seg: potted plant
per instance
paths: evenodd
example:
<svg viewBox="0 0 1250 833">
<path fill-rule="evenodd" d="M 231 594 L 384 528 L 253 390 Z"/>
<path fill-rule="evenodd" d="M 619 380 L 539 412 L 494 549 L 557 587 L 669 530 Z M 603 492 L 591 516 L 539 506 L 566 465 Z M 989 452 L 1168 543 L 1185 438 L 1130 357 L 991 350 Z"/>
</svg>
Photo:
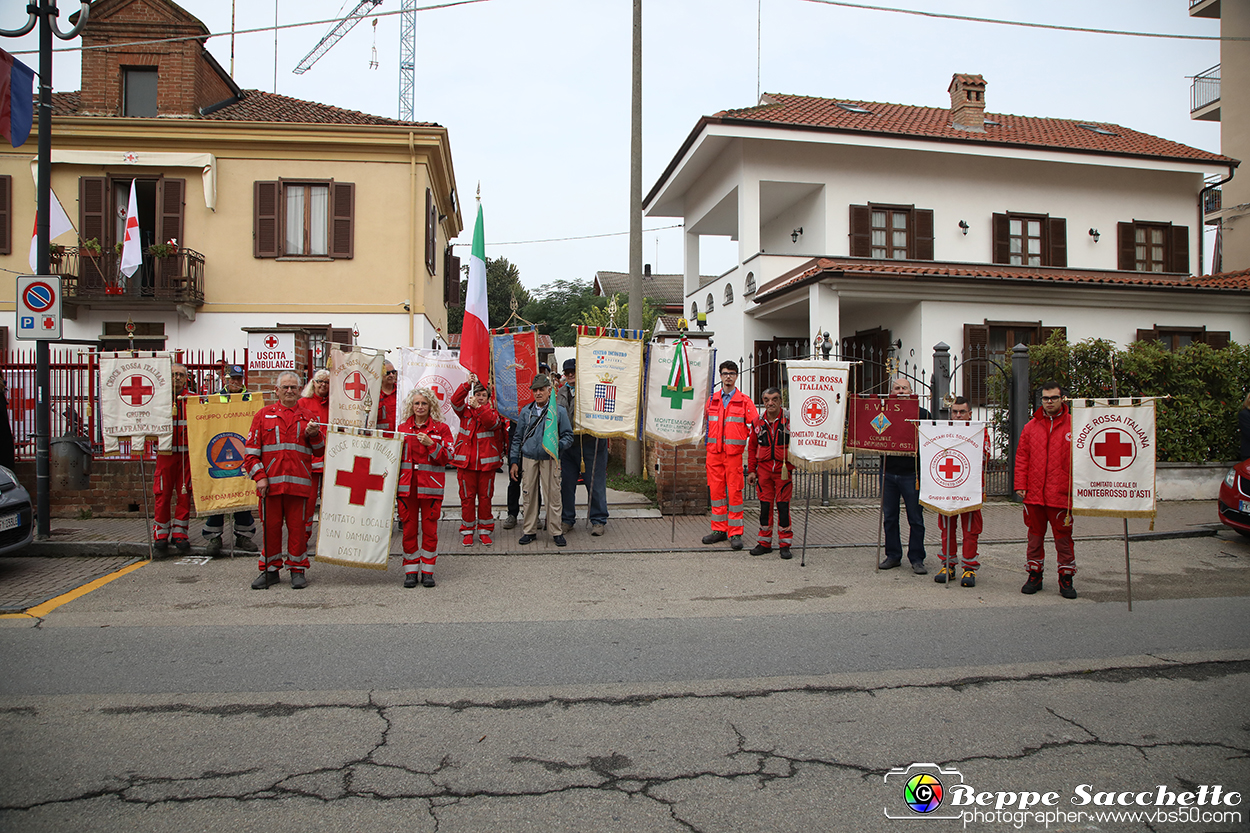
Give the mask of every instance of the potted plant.
<svg viewBox="0 0 1250 833">
<path fill-rule="evenodd" d="M 146 253 L 156 258 L 163 258 L 171 256 L 177 253 L 177 245 L 172 241 L 162 243 L 155 243 L 149 246 Z"/>
<path fill-rule="evenodd" d="M 99 239 L 95 237 L 80 241 L 80 253 L 90 256 L 97 256 L 101 254 L 102 248 Z"/>
<path fill-rule="evenodd" d="M 55 267 L 59 267 L 63 260 L 64 250 L 64 246 L 50 242 L 49 247 L 49 258 L 51 266 Z"/>
<path fill-rule="evenodd" d="M 120 258 L 123 252 L 124 246 L 124 242 L 118 241 L 113 246 L 115 254 Z"/>
</svg>

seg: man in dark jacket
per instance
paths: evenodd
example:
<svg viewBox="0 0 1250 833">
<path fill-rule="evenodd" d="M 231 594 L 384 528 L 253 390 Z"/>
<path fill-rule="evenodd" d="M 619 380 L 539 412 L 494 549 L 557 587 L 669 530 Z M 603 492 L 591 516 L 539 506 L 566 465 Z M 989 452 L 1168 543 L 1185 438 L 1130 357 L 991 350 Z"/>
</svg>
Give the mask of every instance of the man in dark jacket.
<svg viewBox="0 0 1250 833">
<path fill-rule="evenodd" d="M 521 410 L 510 448 L 510 478 L 522 482 L 523 511 L 521 545 L 531 544 L 536 538 L 539 520 L 537 491 L 540 485 L 547 504 L 546 526 L 556 546 L 563 547 L 567 543 L 561 531 L 561 470 L 558 456 L 573 444 L 573 433 L 567 412 L 557 404 L 556 411 L 558 444 L 557 455 L 554 459 L 542 445 L 548 412 L 548 403 L 552 395 L 552 386 L 548 375 L 538 374 L 530 384 L 535 400 Z"/>
<path fill-rule="evenodd" d="M 883 527 L 885 542 L 885 559 L 878 565 L 881 570 L 891 569 L 900 566 L 902 555 L 899 502 L 900 497 L 905 505 L 909 527 L 908 557 L 915 575 L 925 575 L 924 521 L 919 495 L 915 454 L 887 455 L 884 460 L 882 476 Z M 907 379 L 899 376 L 891 385 L 891 397 L 909 397 L 913 395 L 911 385 Z M 930 413 L 923 406 L 919 410 L 919 419 L 930 419 Z"/>
<path fill-rule="evenodd" d="M 1031 595 L 1042 589 L 1045 553 L 1043 544 L 1047 525 L 1052 529 L 1057 556 L 1060 594 L 1065 598 L 1075 599 L 1077 594 L 1073 586 L 1073 577 L 1076 571 L 1071 508 L 1071 418 L 1060 387 L 1055 381 L 1045 381 L 1042 386 L 1042 404 L 1022 431 L 1017 447 L 1014 476 L 1014 489 L 1024 504 L 1024 519 L 1028 532 L 1026 557 L 1028 579 L 1021 589 L 1022 593 Z"/>
</svg>

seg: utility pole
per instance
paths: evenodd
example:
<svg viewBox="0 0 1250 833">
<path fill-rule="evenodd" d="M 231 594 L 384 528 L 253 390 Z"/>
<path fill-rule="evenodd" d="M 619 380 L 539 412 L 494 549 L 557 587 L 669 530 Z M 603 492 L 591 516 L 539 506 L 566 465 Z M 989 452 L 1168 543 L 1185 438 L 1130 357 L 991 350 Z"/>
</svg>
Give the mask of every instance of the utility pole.
<svg viewBox="0 0 1250 833">
<path fill-rule="evenodd" d="M 633 0 L 631 139 L 631 162 L 629 248 L 630 282 L 628 326 L 641 331 L 644 325 L 642 317 L 644 304 L 642 280 L 643 263 L 642 204 L 642 0 Z M 633 476 L 641 475 L 643 467 L 641 443 L 631 439 L 626 446 L 626 473 Z"/>
</svg>

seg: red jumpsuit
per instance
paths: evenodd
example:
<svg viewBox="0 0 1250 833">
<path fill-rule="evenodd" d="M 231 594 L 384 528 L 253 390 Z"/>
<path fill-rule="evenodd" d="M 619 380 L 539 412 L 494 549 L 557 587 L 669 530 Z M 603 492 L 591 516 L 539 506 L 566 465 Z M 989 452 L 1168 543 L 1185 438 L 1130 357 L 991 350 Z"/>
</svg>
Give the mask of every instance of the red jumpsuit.
<svg viewBox="0 0 1250 833">
<path fill-rule="evenodd" d="M 397 429 L 403 434 L 403 460 L 400 473 L 410 472 L 408 482 L 401 481 L 398 488 L 399 503 L 406 507 L 407 519 L 403 527 L 403 564 L 406 573 L 432 574 L 437 557 L 438 539 L 438 522 L 440 518 L 445 486 L 445 467 L 450 460 L 452 443 L 450 429 L 447 424 L 428 419 L 419 427 L 410 416 Z M 426 447 L 414 435 L 424 431 L 434 442 L 433 446 Z"/>
<path fill-rule="evenodd" d="M 1024 502 L 1024 518 L 1028 532 L 1026 563 L 1028 571 L 1043 572 L 1045 555 L 1043 543 L 1047 525 L 1051 528 L 1054 538 L 1060 577 L 1076 573 L 1071 507 L 1071 420 L 1067 405 L 1063 404 L 1058 415 L 1051 419 L 1040 406 L 1022 431 L 1017 447 L 1014 477 L 1014 490 L 1027 490 Z"/>
<path fill-rule="evenodd" d="M 293 573 L 305 571 L 308 567 L 305 515 L 313 487 L 312 466 L 313 457 L 324 453 L 324 442 L 320 434 L 314 441 L 305 437 L 309 422 L 317 422 L 316 417 L 300 404 L 290 408 L 276 402 L 263 408 L 254 417 L 246 443 L 244 466 L 252 480 L 268 479 L 267 495 L 261 500 L 261 516 L 264 539 L 259 562 L 260 570 L 279 570 L 283 564 L 282 545 L 283 525 L 287 535 L 287 555 L 284 563 Z"/>
<path fill-rule="evenodd" d="M 501 466 L 501 451 L 504 430 L 499 415 L 489 402 L 479 408 L 466 404 L 473 385 L 465 381 L 453 393 L 451 401 L 453 409 L 461 421 L 452 451 L 452 465 L 456 467 L 462 518 L 460 532 L 470 544 L 475 531 L 481 534 L 483 543 L 489 543 L 494 530 L 492 503 L 496 470 Z"/>
<path fill-rule="evenodd" d="M 726 406 L 719 391 L 713 393 L 706 406 L 707 432 L 706 462 L 709 484 L 713 532 L 726 532 L 730 537 L 743 535 L 743 456 L 747 449 L 749 429 L 758 417 L 757 409 L 750 399 L 736 388 Z"/>
<path fill-rule="evenodd" d="M 312 487 L 309 493 L 306 510 L 305 537 L 306 542 L 311 540 L 311 530 L 316 511 L 316 506 L 321 492 L 324 469 L 324 455 L 323 450 L 315 453 L 312 459 Z M 315 421 L 323 425 L 328 424 L 328 395 L 324 398 L 313 396 L 299 398 L 298 404 L 314 416 Z"/>
<path fill-rule="evenodd" d="M 153 537 L 156 542 L 188 542 L 188 528 L 192 493 L 185 405 L 184 397 L 189 392 L 185 389 L 174 393 L 174 427 L 171 452 L 158 452 L 154 482 L 154 516 Z"/>
<path fill-rule="evenodd" d="M 748 472 L 757 476 L 757 495 L 761 503 L 760 514 L 760 527 L 757 543 L 761 546 L 771 548 L 773 522 L 771 508 L 776 505 L 776 521 L 779 547 L 786 550 L 790 547 L 793 536 L 790 515 L 790 505 L 793 489 L 793 464 L 786 462 L 790 440 L 788 419 L 784 411 L 771 423 L 762 415 L 752 427 L 748 445 L 747 462 Z M 789 473 L 782 479 L 782 470 Z"/>
<path fill-rule="evenodd" d="M 376 426 L 380 430 L 395 431 L 397 416 L 396 404 L 397 390 L 392 390 L 389 394 L 381 390 L 380 394 Z"/>
</svg>

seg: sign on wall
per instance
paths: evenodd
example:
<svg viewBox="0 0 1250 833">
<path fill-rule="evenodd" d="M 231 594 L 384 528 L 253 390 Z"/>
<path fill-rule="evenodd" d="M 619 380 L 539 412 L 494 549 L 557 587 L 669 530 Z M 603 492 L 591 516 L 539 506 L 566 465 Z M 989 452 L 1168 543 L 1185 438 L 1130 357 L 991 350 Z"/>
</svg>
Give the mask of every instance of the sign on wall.
<svg viewBox="0 0 1250 833">
<path fill-rule="evenodd" d="M 285 370 L 295 370 L 295 332 L 248 332 L 248 370 L 262 371 Z"/>
</svg>

